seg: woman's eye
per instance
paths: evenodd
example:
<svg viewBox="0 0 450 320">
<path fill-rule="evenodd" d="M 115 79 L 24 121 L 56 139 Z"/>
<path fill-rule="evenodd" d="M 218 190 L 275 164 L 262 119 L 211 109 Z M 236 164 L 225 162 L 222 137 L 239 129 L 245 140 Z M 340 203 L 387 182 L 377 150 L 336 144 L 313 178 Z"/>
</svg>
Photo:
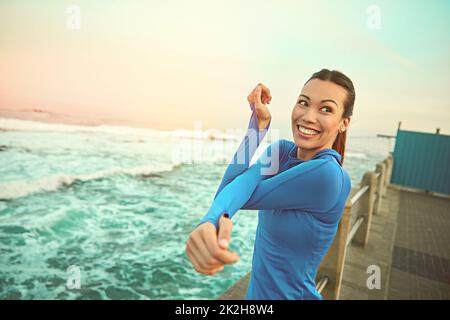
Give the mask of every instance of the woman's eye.
<svg viewBox="0 0 450 320">
<path fill-rule="evenodd" d="M 298 103 L 298 104 L 303 106 L 307 106 L 307 101 L 303 100 L 299 100 Z"/>
<path fill-rule="evenodd" d="M 308 102 L 305 100 L 299 100 L 297 103 L 298 105 L 305 106 L 305 107 L 308 106 Z M 332 108 L 328 107 L 329 106 L 325 106 L 321 108 L 321 110 L 324 109 L 328 110 L 328 113 L 331 113 L 332 112 Z"/>
</svg>

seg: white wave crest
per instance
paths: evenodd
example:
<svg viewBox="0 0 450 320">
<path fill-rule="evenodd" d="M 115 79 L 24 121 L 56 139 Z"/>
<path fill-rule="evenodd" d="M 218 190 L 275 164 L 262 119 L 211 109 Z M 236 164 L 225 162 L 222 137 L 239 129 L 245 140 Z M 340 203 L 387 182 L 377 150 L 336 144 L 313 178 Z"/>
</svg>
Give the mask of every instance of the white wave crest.
<svg viewBox="0 0 450 320">
<path fill-rule="evenodd" d="M 157 130 L 146 128 L 138 128 L 125 126 L 111 125 L 78 125 L 54 123 L 48 123 L 28 120 L 24 120 L 5 118 L 0 118 L 0 128 L 4 130 L 29 131 L 71 132 L 79 132 L 98 133 L 139 136 L 152 136 L 171 137 L 172 131 Z"/>
<path fill-rule="evenodd" d="M 351 158 L 366 159 L 368 158 L 366 154 L 362 153 L 352 152 L 345 152 L 345 157 Z"/>
<path fill-rule="evenodd" d="M 156 166 L 145 166 L 133 168 L 112 168 L 108 170 L 87 174 L 77 175 L 57 174 L 32 181 L 17 181 L 1 185 L 0 186 L 0 200 L 7 200 L 27 196 L 34 193 L 55 191 L 62 187 L 66 187 L 71 185 L 77 181 L 89 181 L 121 174 L 136 176 L 154 174 L 173 170 L 181 165 L 181 163 L 176 164 L 169 164 Z"/>
<path fill-rule="evenodd" d="M 238 139 L 236 135 L 225 133 L 219 130 L 212 129 L 204 130 L 188 130 L 184 129 L 168 130 L 158 130 L 147 128 L 142 128 L 114 125 L 79 125 L 52 123 L 48 123 L 28 120 L 23 120 L 7 118 L 0 118 L 0 129 L 6 131 L 29 131 L 52 132 L 65 132 L 72 133 L 76 132 L 93 133 L 99 133 L 125 136 L 154 137 L 181 139 L 193 139 L 216 140 L 236 140 Z"/>
</svg>

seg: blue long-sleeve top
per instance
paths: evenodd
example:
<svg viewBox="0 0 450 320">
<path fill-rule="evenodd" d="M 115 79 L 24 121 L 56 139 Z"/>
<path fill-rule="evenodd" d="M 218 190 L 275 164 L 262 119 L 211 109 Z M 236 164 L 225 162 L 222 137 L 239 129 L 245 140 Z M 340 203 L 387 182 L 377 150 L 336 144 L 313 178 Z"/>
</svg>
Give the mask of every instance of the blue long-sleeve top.
<svg viewBox="0 0 450 320">
<path fill-rule="evenodd" d="M 249 166 L 251 159 L 269 127 L 259 131 L 256 114 L 253 110 L 246 134 L 227 169 L 211 206 L 198 225 L 210 220 L 217 228 L 221 215 L 226 212 L 232 218 L 239 209 L 259 210 L 251 274 L 246 296 L 246 300 L 275 299 L 323 299 L 316 289 L 315 278 L 317 269 L 333 240 L 351 188 L 350 178 L 346 170 L 340 165 L 341 155 L 333 149 L 327 148 L 318 152 L 310 159 L 305 161 L 297 158 L 297 146 L 291 141 L 282 139 L 273 142 L 253 165 Z"/>
</svg>

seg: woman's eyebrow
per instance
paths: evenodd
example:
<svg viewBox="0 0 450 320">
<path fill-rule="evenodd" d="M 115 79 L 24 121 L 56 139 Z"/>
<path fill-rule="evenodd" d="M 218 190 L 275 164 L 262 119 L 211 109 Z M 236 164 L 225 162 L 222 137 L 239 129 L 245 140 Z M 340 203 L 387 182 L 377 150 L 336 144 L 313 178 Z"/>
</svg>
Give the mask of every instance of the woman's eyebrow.
<svg viewBox="0 0 450 320">
<path fill-rule="evenodd" d="M 301 95 L 299 97 L 303 96 L 309 100 L 311 99 L 307 96 L 303 94 L 299 94 Z"/>
<path fill-rule="evenodd" d="M 334 100 L 330 99 L 326 99 L 321 101 L 322 102 L 332 102 L 337 106 L 338 106 L 336 102 Z M 302 96 L 308 99 L 309 100 L 311 99 L 306 95 L 302 94 L 299 95 Z"/>
</svg>

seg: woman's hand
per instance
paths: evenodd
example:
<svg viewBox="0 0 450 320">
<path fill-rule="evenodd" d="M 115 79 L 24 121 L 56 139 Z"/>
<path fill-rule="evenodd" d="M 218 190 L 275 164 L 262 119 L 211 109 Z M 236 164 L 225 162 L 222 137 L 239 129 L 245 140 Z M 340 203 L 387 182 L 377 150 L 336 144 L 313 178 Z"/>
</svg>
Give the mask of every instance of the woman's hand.
<svg viewBox="0 0 450 320">
<path fill-rule="evenodd" d="M 269 88 L 260 83 L 251 91 L 252 92 L 248 95 L 247 99 L 250 105 L 255 111 L 257 115 L 258 119 L 258 126 L 260 130 L 266 128 L 269 123 L 270 123 L 271 117 L 270 111 L 268 109 L 267 104 L 270 104 L 272 97 Z"/>
<path fill-rule="evenodd" d="M 215 226 L 210 222 L 203 223 L 191 232 L 187 241 L 185 251 L 196 271 L 203 274 L 212 275 L 224 269 L 224 265 L 234 263 L 239 261 L 239 257 L 236 252 L 230 252 L 228 249 L 228 245 L 231 240 L 231 231 L 233 227 L 231 219 L 222 216 L 219 221 L 219 232 L 218 234 Z"/>
</svg>

